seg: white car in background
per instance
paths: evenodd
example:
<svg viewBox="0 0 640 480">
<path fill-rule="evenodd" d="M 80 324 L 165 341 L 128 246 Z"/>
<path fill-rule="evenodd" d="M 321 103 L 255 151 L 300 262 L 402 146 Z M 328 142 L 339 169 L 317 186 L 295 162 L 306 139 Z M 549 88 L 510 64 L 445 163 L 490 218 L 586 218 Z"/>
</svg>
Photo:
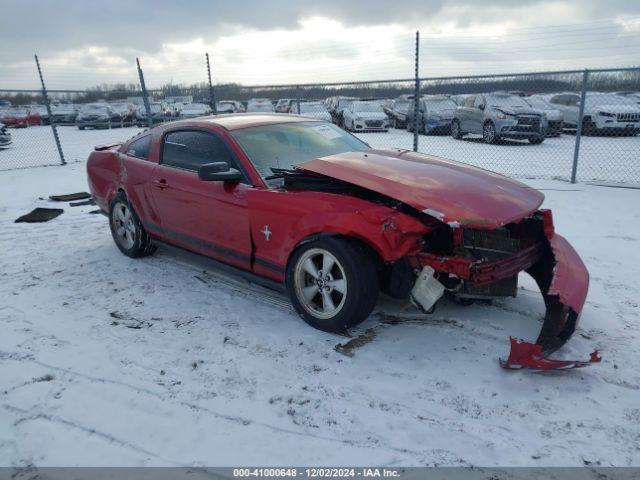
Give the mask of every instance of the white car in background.
<svg viewBox="0 0 640 480">
<path fill-rule="evenodd" d="M 221 114 L 226 113 L 235 113 L 244 112 L 245 109 L 241 102 L 233 100 L 222 100 L 216 103 L 216 107 L 217 113 Z"/>
<path fill-rule="evenodd" d="M 248 100 L 247 105 L 246 112 L 267 112 L 271 113 L 275 112 L 273 103 L 269 99 L 263 98 L 256 98 Z"/>
<path fill-rule="evenodd" d="M 331 116 L 329 112 L 323 102 L 318 101 L 316 102 L 300 102 L 300 115 L 301 115 L 331 122 Z M 293 108 L 296 108 L 295 104 Z M 294 113 L 296 113 L 294 109 Z"/>
<path fill-rule="evenodd" d="M 380 103 L 373 101 L 353 101 L 343 112 L 343 123 L 345 129 L 353 132 L 362 131 L 378 131 L 387 132 L 389 128 L 389 120 Z"/>
<path fill-rule="evenodd" d="M 609 93 L 587 92 L 585 100 L 582 129 L 582 133 L 586 135 L 606 134 L 615 135 L 637 135 L 640 131 L 640 104 L 624 96 Z M 562 93 L 551 96 L 549 101 L 551 105 L 555 106 L 563 112 L 565 128 L 576 129 L 578 124 L 579 118 L 581 95 L 576 93 Z"/>
<path fill-rule="evenodd" d="M 541 95 L 534 95 L 521 98 L 529 105 L 535 109 L 541 111 L 546 115 L 548 124 L 547 131 L 547 137 L 554 136 L 560 136 L 562 132 L 564 117 L 563 112 L 558 108 L 550 103 L 546 97 Z"/>
<path fill-rule="evenodd" d="M 207 105 L 202 103 L 192 103 L 184 106 L 180 113 L 180 118 L 192 118 L 210 115 L 212 112 L 211 108 Z"/>
</svg>

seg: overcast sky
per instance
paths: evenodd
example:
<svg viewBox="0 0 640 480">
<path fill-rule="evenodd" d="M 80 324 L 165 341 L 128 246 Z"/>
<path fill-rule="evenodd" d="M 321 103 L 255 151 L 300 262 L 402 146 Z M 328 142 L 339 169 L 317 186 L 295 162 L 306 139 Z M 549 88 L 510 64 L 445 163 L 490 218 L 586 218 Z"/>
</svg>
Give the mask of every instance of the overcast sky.
<svg viewBox="0 0 640 480">
<path fill-rule="evenodd" d="M 204 52 L 210 52 L 215 82 L 239 82 L 247 85 L 402 78 L 413 76 L 414 31 L 421 31 L 421 77 L 499 72 L 640 65 L 640 0 L 552 0 L 465 0 L 459 1 L 421 0 L 396 1 L 304 0 L 167 1 L 105 0 L 100 1 L 62 0 L 54 1 L 0 0 L 0 88 L 33 88 L 39 86 L 32 54 L 39 53 L 48 87 L 60 89 L 83 88 L 104 83 L 137 82 L 135 58 L 140 57 L 148 86 L 154 87 L 166 82 L 189 83 L 205 81 Z"/>
</svg>

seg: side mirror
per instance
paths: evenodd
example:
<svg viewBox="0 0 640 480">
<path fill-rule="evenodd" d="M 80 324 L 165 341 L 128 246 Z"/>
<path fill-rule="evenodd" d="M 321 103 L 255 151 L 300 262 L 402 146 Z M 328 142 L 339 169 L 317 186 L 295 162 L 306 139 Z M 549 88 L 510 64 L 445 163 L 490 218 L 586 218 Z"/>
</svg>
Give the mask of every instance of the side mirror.
<svg viewBox="0 0 640 480">
<path fill-rule="evenodd" d="M 481 104 L 477 107 L 481 110 L 485 110 L 485 104 Z"/>
<path fill-rule="evenodd" d="M 201 165 L 198 170 L 198 176 L 200 180 L 207 181 L 239 182 L 242 178 L 241 172 L 236 169 L 230 167 L 228 163 L 224 162 L 215 162 Z"/>
</svg>

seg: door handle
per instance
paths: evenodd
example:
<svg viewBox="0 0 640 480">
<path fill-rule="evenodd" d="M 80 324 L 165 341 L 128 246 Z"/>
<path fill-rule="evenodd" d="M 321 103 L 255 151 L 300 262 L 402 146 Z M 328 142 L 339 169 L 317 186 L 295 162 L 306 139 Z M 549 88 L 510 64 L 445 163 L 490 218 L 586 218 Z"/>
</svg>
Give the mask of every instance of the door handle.
<svg viewBox="0 0 640 480">
<path fill-rule="evenodd" d="M 169 186 L 169 185 L 165 179 L 160 179 L 158 180 L 154 180 L 153 185 L 158 188 L 163 189 L 168 188 Z"/>
</svg>

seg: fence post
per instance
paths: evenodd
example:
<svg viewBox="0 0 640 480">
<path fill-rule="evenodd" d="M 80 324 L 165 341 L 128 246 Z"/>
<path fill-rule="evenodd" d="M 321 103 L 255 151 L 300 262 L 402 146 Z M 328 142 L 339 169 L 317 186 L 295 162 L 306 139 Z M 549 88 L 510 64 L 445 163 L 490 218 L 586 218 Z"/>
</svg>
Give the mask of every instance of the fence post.
<svg viewBox="0 0 640 480">
<path fill-rule="evenodd" d="M 413 151 L 418 152 L 419 132 L 418 112 L 419 104 L 419 93 L 420 89 L 419 70 L 419 31 L 416 31 L 415 50 L 415 73 L 414 96 L 413 123 Z"/>
<path fill-rule="evenodd" d="M 62 165 L 66 165 L 66 163 L 57 130 L 57 127 L 54 122 L 46 88 L 42 72 L 37 54 L 34 54 L 35 61 L 37 66 L 38 72 L 42 87 L 42 93 L 47 112 L 52 129 L 54 138 Z"/>
<path fill-rule="evenodd" d="M 138 71 L 140 84 L 142 92 L 143 100 L 148 120 L 149 128 L 153 128 L 153 120 L 149 101 L 148 94 L 145 83 L 144 78 L 143 72 L 140 65 L 139 58 L 136 58 L 136 62 Z"/>
<path fill-rule="evenodd" d="M 581 91 L 581 97 L 579 110 L 576 129 L 576 137 L 575 141 L 574 154 L 571 177 L 571 183 L 576 183 L 577 171 L 583 123 L 584 108 L 589 74 L 589 70 L 585 69 L 583 73 Z"/>
<path fill-rule="evenodd" d="M 210 105 L 212 109 L 213 114 L 216 115 L 217 113 L 217 108 L 214 88 L 212 84 L 212 80 L 210 66 L 209 54 L 205 52 L 206 59 L 206 63 L 208 78 L 209 93 L 210 101 Z"/>
<path fill-rule="evenodd" d="M 300 114 L 300 88 L 297 84 L 296 89 L 296 104 L 297 114 Z"/>
</svg>

